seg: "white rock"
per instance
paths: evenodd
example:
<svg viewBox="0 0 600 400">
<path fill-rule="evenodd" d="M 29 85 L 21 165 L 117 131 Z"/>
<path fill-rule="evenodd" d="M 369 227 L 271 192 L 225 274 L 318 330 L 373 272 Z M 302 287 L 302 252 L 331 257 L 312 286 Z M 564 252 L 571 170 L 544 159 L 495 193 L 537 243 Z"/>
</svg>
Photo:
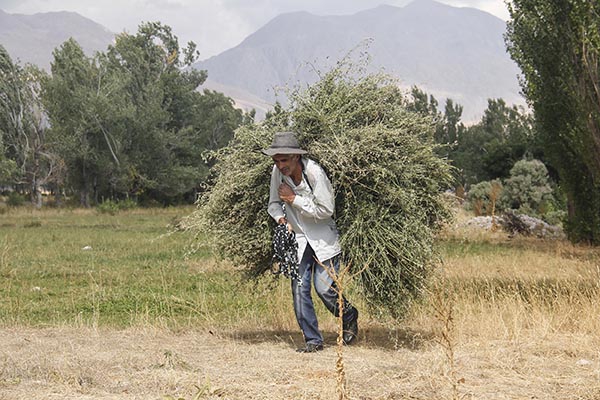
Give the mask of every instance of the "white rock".
<svg viewBox="0 0 600 400">
<path fill-rule="evenodd" d="M 576 365 L 581 366 L 589 365 L 592 364 L 592 361 L 585 359 L 581 359 L 576 362 Z"/>
<path fill-rule="evenodd" d="M 81 249 L 85 251 L 89 250 L 92 250 L 92 247 L 88 245 L 84 247 Z"/>
</svg>

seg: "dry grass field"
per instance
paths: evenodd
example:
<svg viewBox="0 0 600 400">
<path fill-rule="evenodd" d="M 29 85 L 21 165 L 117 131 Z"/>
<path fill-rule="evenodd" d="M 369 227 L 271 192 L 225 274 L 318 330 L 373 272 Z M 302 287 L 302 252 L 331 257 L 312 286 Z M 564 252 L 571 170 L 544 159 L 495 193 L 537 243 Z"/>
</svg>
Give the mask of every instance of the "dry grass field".
<svg viewBox="0 0 600 400">
<path fill-rule="evenodd" d="M 298 354 L 293 350 L 303 342 L 294 321 L 287 280 L 266 278 L 249 286 L 238 270 L 203 251 L 187 256 L 190 239 L 182 234 L 163 236 L 169 224 L 190 210 L 135 210 L 113 216 L 98 215 L 91 211 L 40 212 L 11 211 L 0 218 L 0 399 L 337 399 L 336 376 L 335 320 L 319 308 L 320 320 L 328 346 L 317 354 Z M 439 240 L 443 260 L 431 295 L 399 323 L 378 319 L 361 305 L 361 330 L 359 342 L 344 349 L 348 399 L 600 399 L 600 250 L 556 240 L 517 237 L 509 239 L 505 233 L 480 231 L 458 226 L 448 227 Z"/>
<path fill-rule="evenodd" d="M 267 330 L 216 334 L 200 331 L 177 333 L 154 329 L 94 330 L 87 328 L 5 328 L 0 331 L 1 393 L 3 399 L 160 399 L 164 396 L 191 399 L 197 394 L 203 399 L 336 399 L 335 351 L 332 346 L 319 353 L 309 355 L 294 353 L 294 346 L 300 339 L 295 332 Z M 472 340 L 459 344 L 456 354 L 460 398 L 476 399 L 594 399 L 600 396 L 598 365 L 597 343 L 580 335 L 554 335 L 546 338 L 519 340 Z M 452 399 L 453 393 L 446 360 L 439 347 L 425 340 L 416 344 L 411 331 L 401 331 L 400 335 L 407 341 L 394 348 L 381 329 L 368 328 L 360 343 L 345 350 L 345 361 L 350 399 Z M 581 364 L 581 359 L 591 359 L 589 364 Z"/>
</svg>

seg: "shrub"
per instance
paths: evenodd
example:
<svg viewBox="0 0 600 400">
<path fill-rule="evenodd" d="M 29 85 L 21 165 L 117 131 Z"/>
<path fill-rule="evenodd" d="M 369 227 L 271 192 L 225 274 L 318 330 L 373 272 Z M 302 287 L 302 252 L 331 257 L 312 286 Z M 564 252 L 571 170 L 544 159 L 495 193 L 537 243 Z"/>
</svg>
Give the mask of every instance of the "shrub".
<svg viewBox="0 0 600 400">
<path fill-rule="evenodd" d="M 502 194 L 503 186 L 500 180 L 493 180 L 491 181 L 484 181 L 476 184 L 471 187 L 467 194 L 468 201 L 465 208 L 473 210 L 476 216 L 485 215 L 491 215 L 504 208 L 500 200 Z"/>
<path fill-rule="evenodd" d="M 552 187 L 550 185 L 547 168 L 541 161 L 533 159 L 534 160 L 521 160 L 516 162 L 510 171 L 510 177 L 505 180 L 504 191 L 503 195 L 507 203 L 509 208 L 517 210 L 520 213 L 535 216 L 542 216 L 547 211 L 549 206 L 554 200 Z"/>
<path fill-rule="evenodd" d="M 102 213 L 106 213 L 111 215 L 115 215 L 119 211 L 132 209 L 137 207 L 137 203 L 131 199 L 127 199 L 118 201 L 114 201 L 109 199 L 102 202 L 96 207 L 98 212 Z"/>
<path fill-rule="evenodd" d="M 117 202 L 110 200 L 105 200 L 96 207 L 96 208 L 99 213 L 106 214 L 115 215 L 119 210 L 119 208 Z"/>
<path fill-rule="evenodd" d="M 13 191 L 8 194 L 6 202 L 7 205 L 12 207 L 16 207 L 21 206 L 26 203 L 27 200 L 25 196 L 19 193 Z"/>
<path fill-rule="evenodd" d="M 567 212 L 563 210 L 551 210 L 553 211 L 546 212 L 543 216 L 543 220 L 547 223 L 551 225 L 553 225 L 562 226 L 566 220 L 567 218 Z"/>
<path fill-rule="evenodd" d="M 137 203 L 133 200 L 128 198 L 126 199 L 117 201 L 117 205 L 119 210 L 128 210 L 137 208 Z"/>
<path fill-rule="evenodd" d="M 540 218 L 553 225 L 559 225 L 565 218 L 567 213 L 563 209 L 554 195 L 545 164 L 538 160 L 520 160 L 515 163 L 510 172 L 510 177 L 505 180 L 503 184 L 499 180 L 481 182 L 472 186 L 467 195 L 468 201 L 464 207 L 472 210 L 477 215 L 491 215 L 492 211 L 513 210 L 518 213 Z"/>
</svg>

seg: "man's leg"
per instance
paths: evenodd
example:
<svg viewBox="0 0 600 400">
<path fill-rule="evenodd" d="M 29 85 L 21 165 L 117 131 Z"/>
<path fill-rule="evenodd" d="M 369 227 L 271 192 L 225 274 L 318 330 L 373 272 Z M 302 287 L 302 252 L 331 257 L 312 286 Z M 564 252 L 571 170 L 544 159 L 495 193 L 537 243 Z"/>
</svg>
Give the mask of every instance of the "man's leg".
<svg viewBox="0 0 600 400">
<path fill-rule="evenodd" d="M 291 280 L 294 309 L 297 321 L 303 333 L 306 344 L 306 350 L 318 350 L 322 349 L 323 339 L 318 327 L 318 323 L 311 294 L 311 284 L 314 260 L 314 252 L 308 243 L 299 266 L 299 274 L 302 279 L 302 284 L 300 287 L 295 279 Z"/>
<path fill-rule="evenodd" d="M 315 290 L 328 310 L 337 317 L 339 316 L 338 295 L 336 285 L 329 272 L 324 268 L 333 269 L 337 274 L 339 271 L 339 255 L 322 263 L 325 267 L 315 263 L 313 275 Z M 344 341 L 347 345 L 354 340 L 358 333 L 358 327 L 357 323 L 358 317 L 358 311 L 343 295 L 343 317 Z"/>
</svg>

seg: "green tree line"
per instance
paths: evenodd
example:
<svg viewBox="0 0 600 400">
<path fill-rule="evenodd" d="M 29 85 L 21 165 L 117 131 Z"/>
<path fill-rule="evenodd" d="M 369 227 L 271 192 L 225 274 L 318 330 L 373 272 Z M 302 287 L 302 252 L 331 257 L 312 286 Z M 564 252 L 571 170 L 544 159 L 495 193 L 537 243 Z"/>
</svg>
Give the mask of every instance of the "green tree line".
<svg viewBox="0 0 600 400">
<path fill-rule="evenodd" d="M 137 202 L 157 202 L 163 204 L 194 201 L 201 184 L 206 179 L 210 165 L 203 154 L 225 145 L 246 116 L 234 107 L 232 99 L 213 91 L 198 92 L 197 88 L 206 80 L 206 72 L 189 68 L 199 55 L 193 43 L 181 49 L 177 38 L 168 26 L 153 22 L 141 24 L 136 34 L 121 33 L 107 50 L 88 58 L 76 40 L 70 39 L 54 50 L 50 74 L 29 65 L 22 67 L 12 60 L 4 48 L 0 47 L 0 147 L 0 184 L 29 195 L 34 204 L 41 207 L 41 190 L 51 189 L 60 203 L 62 194 L 76 198 L 79 204 L 86 207 L 107 200 L 131 199 Z"/>
<path fill-rule="evenodd" d="M 467 126 L 462 121 L 462 106 L 447 98 L 442 112 L 436 98 L 413 86 L 408 103 L 408 109 L 431 117 L 435 126 L 434 140 L 439 145 L 438 154 L 450 160 L 455 168 L 455 187 L 467 188 L 479 182 L 508 178 L 515 163 L 523 159 L 538 159 L 546 162 L 533 114 L 521 106 L 509 105 L 502 99 L 490 99 L 480 121 Z"/>
<path fill-rule="evenodd" d="M 86 206 L 108 199 L 132 198 L 137 201 L 157 201 L 164 204 L 193 200 L 210 168 L 204 152 L 224 146 L 247 116 L 233 107 L 232 101 L 220 93 L 195 90 L 206 78 L 206 73 L 189 68 L 198 55 L 192 42 L 182 50 L 170 28 L 159 23 L 148 23 L 141 25 L 136 35 L 120 34 L 107 51 L 88 58 L 75 41 L 69 40 L 55 50 L 50 75 L 32 66 L 22 67 L 12 61 L 4 48 L 0 50 L 0 184 L 29 194 L 33 202 L 39 205 L 41 188 L 52 189 L 56 195 L 67 194 Z M 441 108 L 436 99 L 415 87 L 408 97 L 407 109 L 428 116 L 435 126 L 434 137 L 439 146 L 438 155 L 449 159 L 455 168 L 455 188 L 460 192 L 478 183 L 497 180 L 528 181 L 513 174 L 539 174 L 537 164 L 514 169 L 520 160 L 541 160 L 550 178 L 549 184 L 566 198 L 563 206 L 568 210 L 567 231 L 572 239 L 598 243 L 600 236 L 600 102 L 599 98 L 600 6 L 592 0 L 516 0 L 508 7 L 511 15 L 506 36 L 508 50 L 522 70 L 521 85 L 533 113 L 491 98 L 480 122 L 467 126 L 461 122 L 462 107 L 449 98 Z M 520 203 L 509 199 L 508 204 Z"/>
<path fill-rule="evenodd" d="M 137 202 L 157 201 L 166 204 L 184 201 L 192 202 L 202 183 L 206 181 L 210 165 L 203 155 L 225 145 L 246 116 L 234 108 L 230 99 L 219 93 L 208 91 L 201 93 L 195 89 L 206 80 L 206 72 L 188 68 L 195 58 L 193 43 L 181 50 L 169 27 L 156 23 L 142 24 L 136 35 L 120 34 L 106 52 L 88 58 L 74 40 L 70 39 L 55 50 L 50 75 L 31 66 L 23 68 L 11 61 L 6 51 L 2 50 L 2 85 L 9 97 L 3 102 L 1 127 L 4 151 L 0 163 L 0 177 L 4 185 L 13 186 L 29 194 L 35 204 L 40 204 L 42 187 L 52 189 L 59 201 L 62 193 L 76 198 L 80 205 L 89 206 L 106 200 L 133 199 Z M 532 115 L 522 108 L 507 105 L 502 99 L 490 99 L 481 121 L 467 127 L 461 121 L 463 107 L 448 98 L 442 111 L 436 98 L 415 87 L 404 100 L 406 108 L 430 119 L 434 125 L 434 140 L 439 144 L 438 155 L 450 160 L 455 169 L 455 187 L 460 191 L 480 182 L 508 178 L 514 163 L 525 158 L 544 158 L 538 142 Z M 267 123 L 277 118 L 282 106 L 277 104 L 267 117 Z"/>
</svg>

